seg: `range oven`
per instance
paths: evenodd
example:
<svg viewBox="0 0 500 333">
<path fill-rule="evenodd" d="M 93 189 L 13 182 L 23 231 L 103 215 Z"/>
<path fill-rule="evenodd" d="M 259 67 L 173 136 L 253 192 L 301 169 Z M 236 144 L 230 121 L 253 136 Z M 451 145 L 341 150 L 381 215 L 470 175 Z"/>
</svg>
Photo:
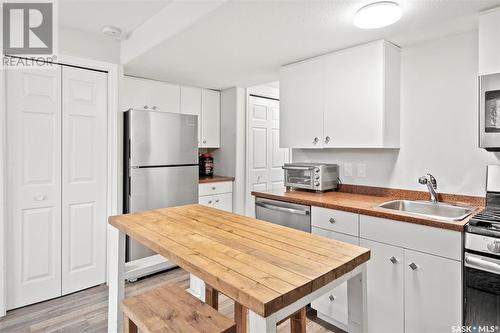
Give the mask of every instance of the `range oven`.
<svg viewBox="0 0 500 333">
<path fill-rule="evenodd" d="M 465 227 L 464 260 L 464 324 L 466 328 L 470 328 L 473 332 L 500 332 L 500 165 L 489 165 L 487 169 L 487 181 L 486 206 L 484 210 L 473 217 Z"/>
</svg>

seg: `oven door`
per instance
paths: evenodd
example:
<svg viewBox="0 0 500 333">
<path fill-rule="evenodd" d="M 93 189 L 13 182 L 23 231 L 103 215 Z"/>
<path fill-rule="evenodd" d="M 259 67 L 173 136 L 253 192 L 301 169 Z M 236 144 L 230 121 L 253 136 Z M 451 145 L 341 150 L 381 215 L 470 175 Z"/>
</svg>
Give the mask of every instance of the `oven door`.
<svg viewBox="0 0 500 333">
<path fill-rule="evenodd" d="M 500 327 L 500 259 L 482 256 L 466 252 L 464 260 L 465 270 L 465 288 L 464 311 L 464 326 L 496 327 Z"/>
<path fill-rule="evenodd" d="M 310 189 L 310 190 L 314 189 L 314 167 L 302 166 L 283 166 L 285 173 L 285 186 L 290 187 L 306 189 Z"/>
</svg>

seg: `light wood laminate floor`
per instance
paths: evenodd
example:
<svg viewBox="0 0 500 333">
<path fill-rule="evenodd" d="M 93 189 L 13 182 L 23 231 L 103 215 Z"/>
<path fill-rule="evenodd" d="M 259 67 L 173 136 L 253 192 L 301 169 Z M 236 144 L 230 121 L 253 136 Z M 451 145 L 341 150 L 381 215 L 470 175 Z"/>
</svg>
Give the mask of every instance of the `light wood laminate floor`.
<svg viewBox="0 0 500 333">
<path fill-rule="evenodd" d="M 107 299 L 108 293 L 107 286 L 101 285 L 89 289 L 44 302 L 9 311 L 6 316 L 0 319 L 0 333 L 47 332 L 66 332 L 70 333 L 87 332 L 107 332 Z M 134 283 L 126 283 L 126 295 L 130 296 L 156 287 L 167 282 L 174 282 L 186 289 L 189 283 L 189 274 L 182 269 L 178 268 L 173 270 L 142 279 Z M 316 318 L 307 319 L 307 333 L 314 333 L 333 332 L 338 333 L 342 332 Z M 219 300 L 219 311 L 231 318 L 233 317 L 233 302 L 222 294 Z M 289 320 L 279 326 L 278 333 L 289 332 Z"/>
</svg>

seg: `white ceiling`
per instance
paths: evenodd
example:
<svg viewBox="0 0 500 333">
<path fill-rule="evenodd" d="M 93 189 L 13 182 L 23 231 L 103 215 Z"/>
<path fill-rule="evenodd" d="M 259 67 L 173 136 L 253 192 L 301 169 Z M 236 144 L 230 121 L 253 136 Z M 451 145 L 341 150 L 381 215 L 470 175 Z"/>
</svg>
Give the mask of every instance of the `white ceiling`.
<svg viewBox="0 0 500 333">
<path fill-rule="evenodd" d="M 403 46 L 462 32 L 477 29 L 477 18 L 480 11 L 500 5 L 500 0 L 395 0 L 403 7 L 403 18 L 392 26 L 375 30 L 362 30 L 353 26 L 352 19 L 356 10 L 373 0 L 289 0 L 282 1 L 245 0 L 230 0 L 181 31 L 166 35 L 171 36 L 125 64 L 125 72 L 132 75 L 213 88 L 223 88 L 233 86 L 248 86 L 277 80 L 280 66 L 317 55 L 377 39 L 383 38 Z M 126 31 L 131 30 L 168 3 L 164 1 L 94 1 L 92 6 L 87 7 L 90 2 L 86 1 L 79 4 L 64 4 L 68 0 L 64 0 L 60 10 L 65 16 L 62 21 L 74 28 L 92 31 L 105 24 L 116 25 Z M 79 16 L 93 15 L 92 23 Z M 65 14 L 75 10 L 79 13 Z"/>
<path fill-rule="evenodd" d="M 168 4 L 172 0 L 73 0 L 58 0 L 59 21 L 59 25 L 64 28 L 68 28 L 93 33 L 101 33 L 102 27 L 108 25 L 117 27 L 121 29 L 125 36 L 135 29 Z"/>
</svg>

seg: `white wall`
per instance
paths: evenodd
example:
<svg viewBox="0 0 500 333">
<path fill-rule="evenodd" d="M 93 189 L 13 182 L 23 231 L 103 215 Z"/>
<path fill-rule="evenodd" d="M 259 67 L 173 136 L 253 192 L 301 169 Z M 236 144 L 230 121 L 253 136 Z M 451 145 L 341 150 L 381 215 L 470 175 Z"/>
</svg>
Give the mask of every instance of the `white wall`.
<svg viewBox="0 0 500 333">
<path fill-rule="evenodd" d="M 397 150 L 386 149 L 382 150 L 355 149 L 293 150 L 293 161 L 312 161 L 337 163 L 341 165 L 341 178 L 344 183 L 421 190 L 427 189 L 418 183 L 417 178 L 430 171 L 438 180 L 438 191 L 445 193 L 454 193 L 468 195 L 485 195 L 485 169 L 487 164 L 499 163 L 500 154 L 490 153 L 478 147 L 478 48 L 477 31 L 466 33 L 407 47 L 402 50 L 401 67 L 401 148 Z M 366 163 L 366 178 L 357 177 L 356 168 L 358 163 Z M 353 163 L 353 177 L 344 176 L 344 163 Z M 361 98 L 357 103 L 363 103 Z"/>
<path fill-rule="evenodd" d="M 118 64 L 120 60 L 120 45 L 118 41 L 107 36 L 80 31 L 68 28 L 59 28 L 59 54 L 69 55 L 77 57 L 103 61 Z"/>
<path fill-rule="evenodd" d="M 246 93 L 245 89 L 238 87 L 233 87 L 221 91 L 221 144 L 219 149 L 213 150 L 215 174 L 225 176 L 234 176 L 235 180 L 233 184 L 233 210 L 235 213 L 244 214 L 245 196 L 245 145 Z"/>
</svg>

